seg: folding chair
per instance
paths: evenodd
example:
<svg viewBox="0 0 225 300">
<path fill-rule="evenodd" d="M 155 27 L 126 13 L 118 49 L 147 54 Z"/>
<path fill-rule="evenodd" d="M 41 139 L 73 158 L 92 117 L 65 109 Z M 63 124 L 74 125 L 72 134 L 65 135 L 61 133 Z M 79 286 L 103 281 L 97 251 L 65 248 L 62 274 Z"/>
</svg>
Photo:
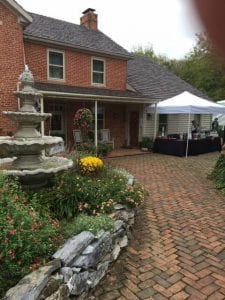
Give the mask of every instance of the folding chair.
<svg viewBox="0 0 225 300">
<path fill-rule="evenodd" d="M 100 142 L 107 144 L 111 144 L 114 150 L 114 138 L 111 139 L 110 136 L 110 130 L 108 129 L 103 129 L 100 131 L 100 135 L 101 137 Z"/>
<path fill-rule="evenodd" d="M 73 130 L 73 134 L 75 147 L 78 145 L 79 145 L 83 142 L 82 137 L 81 131 L 79 130 Z"/>
</svg>

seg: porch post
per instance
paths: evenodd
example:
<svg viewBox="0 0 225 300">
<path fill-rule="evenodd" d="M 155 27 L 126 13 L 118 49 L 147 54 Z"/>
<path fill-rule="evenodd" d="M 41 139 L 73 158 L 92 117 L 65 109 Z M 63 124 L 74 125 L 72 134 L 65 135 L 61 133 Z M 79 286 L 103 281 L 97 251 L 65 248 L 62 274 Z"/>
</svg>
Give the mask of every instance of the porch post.
<svg viewBox="0 0 225 300">
<path fill-rule="evenodd" d="M 156 111 L 157 113 L 157 103 L 155 103 L 154 112 L 154 141 L 156 138 L 157 124 L 157 116 L 156 118 L 157 114 Z"/>
<path fill-rule="evenodd" d="M 97 153 L 98 139 L 98 134 L 97 129 L 98 131 L 97 126 L 97 115 L 98 103 L 96 99 L 95 101 L 95 143 L 96 151 Z"/>
<path fill-rule="evenodd" d="M 44 113 L 44 104 L 43 95 L 40 99 L 40 112 L 43 113 Z M 44 135 L 44 121 L 41 121 L 41 134 L 43 138 Z"/>
</svg>

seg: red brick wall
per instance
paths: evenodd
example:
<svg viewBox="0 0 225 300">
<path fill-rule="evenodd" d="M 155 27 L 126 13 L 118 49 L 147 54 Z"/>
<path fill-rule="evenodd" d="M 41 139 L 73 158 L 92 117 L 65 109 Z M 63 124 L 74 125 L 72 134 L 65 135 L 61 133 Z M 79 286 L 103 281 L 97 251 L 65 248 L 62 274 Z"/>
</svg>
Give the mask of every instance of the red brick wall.
<svg viewBox="0 0 225 300">
<path fill-rule="evenodd" d="M 16 124 L 11 121 L 7 118 L 2 115 L 2 111 L 7 110 L 17 110 L 17 101 L 16 97 L 11 94 L 15 91 L 19 76 L 22 72 L 24 68 L 23 57 L 23 38 L 22 29 L 20 25 L 17 20 L 17 17 L 10 12 L 1 2 L 0 5 L 0 135 L 6 134 L 15 130 Z"/>
<path fill-rule="evenodd" d="M 69 50 L 64 50 L 65 54 L 65 82 L 57 81 L 51 81 L 51 82 L 77 86 L 82 87 L 91 87 L 91 55 L 89 54 L 82 53 Z M 49 82 L 47 78 L 47 51 L 48 47 L 42 45 L 34 44 L 29 42 L 25 42 L 26 62 L 33 73 L 35 80 L 43 82 Z M 106 88 L 110 89 L 119 90 L 126 90 L 127 72 L 127 62 L 119 59 L 105 58 L 106 66 Z M 57 49 L 53 47 L 49 49 Z"/>
</svg>

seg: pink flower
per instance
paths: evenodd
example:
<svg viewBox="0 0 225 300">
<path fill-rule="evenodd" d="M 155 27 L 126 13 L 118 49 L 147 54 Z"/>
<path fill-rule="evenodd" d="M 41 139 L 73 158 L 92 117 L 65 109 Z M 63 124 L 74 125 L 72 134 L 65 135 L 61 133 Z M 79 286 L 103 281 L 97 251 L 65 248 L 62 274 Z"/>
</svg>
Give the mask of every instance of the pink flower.
<svg viewBox="0 0 225 300">
<path fill-rule="evenodd" d="M 15 254 L 13 250 L 9 250 L 8 253 L 8 254 L 12 260 L 13 259 L 15 258 Z"/>
<path fill-rule="evenodd" d="M 3 241 L 4 243 L 8 243 L 8 239 L 9 240 L 6 236 Z"/>
<path fill-rule="evenodd" d="M 15 229 L 10 229 L 9 232 L 10 235 L 14 235 L 16 231 Z"/>
</svg>

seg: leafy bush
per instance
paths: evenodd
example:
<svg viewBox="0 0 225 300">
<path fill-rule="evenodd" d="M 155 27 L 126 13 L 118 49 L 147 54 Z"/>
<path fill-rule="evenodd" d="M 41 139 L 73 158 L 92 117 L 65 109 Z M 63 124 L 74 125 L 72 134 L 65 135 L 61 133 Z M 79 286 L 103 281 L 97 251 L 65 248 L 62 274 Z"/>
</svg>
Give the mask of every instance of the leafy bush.
<svg viewBox="0 0 225 300">
<path fill-rule="evenodd" d="M 82 157 L 79 161 L 79 164 L 81 172 L 81 173 L 86 174 L 91 174 L 95 173 L 103 168 L 103 161 L 99 158 L 92 156 L 88 156 L 83 158 Z"/>
<path fill-rule="evenodd" d="M 66 172 L 63 174 L 56 176 L 54 182 L 54 186 L 39 192 L 37 201 L 43 206 L 48 207 L 52 212 L 54 217 L 60 218 L 71 218 L 82 212 L 91 215 L 96 215 L 100 213 L 108 213 L 112 212 L 113 208 L 116 203 L 126 204 L 130 207 L 136 207 L 141 204 L 144 198 L 145 194 L 143 187 L 137 185 L 133 186 L 127 186 L 127 177 L 115 171 L 104 168 L 101 173 L 97 174 L 99 176 L 90 176 L 80 175 L 74 172 Z"/>
<path fill-rule="evenodd" d="M 17 280 L 25 274 L 38 266 L 41 262 L 41 258 L 45 257 L 51 254 L 55 246 L 54 238 L 57 230 L 57 223 L 47 215 L 41 217 L 32 205 L 27 202 L 26 195 L 21 189 L 17 181 L 9 178 L 0 173 L 0 277 L 1 287 L 4 282 L 8 283 L 7 288 L 9 287 L 9 280 Z"/>
<path fill-rule="evenodd" d="M 100 230 L 110 231 L 111 232 L 113 230 L 114 226 L 112 219 L 106 215 L 90 216 L 84 214 L 80 214 L 79 216 L 75 218 L 70 222 L 62 222 L 61 227 L 63 228 L 63 232 L 64 236 L 69 237 L 78 234 L 83 231 L 89 231 L 96 235 Z"/>
<path fill-rule="evenodd" d="M 78 152 L 82 154 L 82 153 L 86 155 L 84 156 L 91 155 L 96 155 L 96 148 L 93 142 L 88 142 L 90 141 L 83 143 L 77 147 Z"/>
<path fill-rule="evenodd" d="M 215 166 L 213 170 L 209 175 L 209 178 L 214 181 L 214 186 L 218 189 L 220 189 L 225 195 L 225 155 L 221 155 L 217 161 Z"/>
<path fill-rule="evenodd" d="M 104 143 L 98 143 L 97 152 L 96 149 L 96 148 L 93 142 L 92 141 L 88 141 L 84 143 L 83 143 L 77 147 L 77 149 L 79 152 L 80 153 L 85 153 L 86 157 L 88 155 L 96 155 L 96 152 L 99 157 L 105 157 L 113 150 L 112 145 Z"/>
<path fill-rule="evenodd" d="M 112 145 L 103 143 L 99 143 L 98 145 L 97 152 L 98 156 L 102 157 L 106 157 L 113 149 Z"/>
<path fill-rule="evenodd" d="M 79 189 L 79 183 L 76 179 L 74 171 L 68 171 L 56 176 L 53 181 L 53 186 L 40 190 L 36 196 L 36 200 L 41 207 L 48 207 L 48 209 L 52 214 L 55 217 L 59 219 L 64 218 L 70 218 L 77 215 L 80 198 Z"/>
<path fill-rule="evenodd" d="M 144 136 L 145 137 L 143 137 L 141 142 L 139 142 L 139 147 L 142 148 L 152 149 L 153 147 L 153 143 L 154 143 L 152 138 Z"/>
</svg>

